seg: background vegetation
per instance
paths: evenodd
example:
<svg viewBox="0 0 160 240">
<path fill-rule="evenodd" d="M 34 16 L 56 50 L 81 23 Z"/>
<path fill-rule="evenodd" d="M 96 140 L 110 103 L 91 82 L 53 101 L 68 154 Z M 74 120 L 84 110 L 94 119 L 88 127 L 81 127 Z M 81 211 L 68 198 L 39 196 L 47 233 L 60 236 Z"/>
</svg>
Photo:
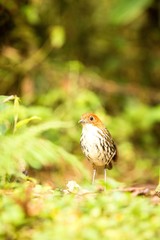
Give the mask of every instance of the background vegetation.
<svg viewBox="0 0 160 240">
<path fill-rule="evenodd" d="M 158 184 L 159 173 L 160 139 L 160 93 L 159 89 L 160 69 L 160 5 L 158 0 L 137 0 L 133 1 L 123 0 L 104 1 L 86 0 L 75 1 L 71 0 L 15 0 L 6 1 L 0 0 L 0 47 L 1 51 L 0 64 L 0 158 L 0 217 L 1 221 L 0 232 L 1 239 L 95 239 L 99 238 L 130 239 L 159 239 L 160 231 L 158 216 L 160 212 L 158 198 L 154 194 L 154 190 Z M 98 180 L 96 186 L 90 186 L 91 167 L 84 158 L 79 143 L 82 128 L 78 124 L 81 114 L 88 111 L 97 113 L 113 135 L 118 146 L 119 160 L 113 170 L 108 172 L 108 181 L 106 185 Z M 136 195 L 149 195 L 148 199 Z M 103 186 L 107 191 L 103 192 L 99 186 Z M 141 187 L 135 191 L 129 187 Z M 21 173 L 28 171 L 28 177 Z M 98 178 L 102 178 L 100 172 Z"/>
</svg>

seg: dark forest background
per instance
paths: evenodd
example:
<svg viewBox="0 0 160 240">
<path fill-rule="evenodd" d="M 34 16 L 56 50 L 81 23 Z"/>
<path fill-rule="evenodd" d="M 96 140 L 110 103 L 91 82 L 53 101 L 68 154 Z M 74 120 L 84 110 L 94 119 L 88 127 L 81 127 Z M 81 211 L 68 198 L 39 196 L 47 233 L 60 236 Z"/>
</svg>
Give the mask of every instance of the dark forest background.
<svg viewBox="0 0 160 240">
<path fill-rule="evenodd" d="M 86 112 L 94 112 L 100 117 L 112 134 L 118 147 L 119 159 L 113 170 L 108 172 L 108 182 L 116 181 L 123 183 L 127 186 L 148 186 L 154 187 L 158 186 L 160 150 L 160 4 L 159 0 L 114 0 L 110 1 L 82 0 L 78 1 L 70 0 L 0 0 L 0 151 L 0 171 L 2 188 L 10 188 L 14 178 L 21 177 L 21 172 L 27 170 L 29 177 L 40 184 L 49 186 L 53 189 L 62 187 L 70 180 L 74 180 L 80 184 L 90 184 L 91 168 L 81 151 L 79 142 L 81 133 L 81 126 L 77 123 L 81 115 Z M 18 235 L 14 238 L 16 225 L 11 236 L 6 230 L 0 231 L 5 239 L 19 239 Z M 75 235 L 77 239 L 96 239 L 100 237 L 99 233 L 87 235 L 79 237 Z M 31 239 L 26 237 L 26 231 L 22 226 L 21 239 Z M 149 234 L 147 238 L 143 235 L 140 239 L 156 239 L 156 235 Z M 45 234 L 42 239 L 51 239 L 47 227 Z M 20 204 L 24 210 L 28 203 L 23 200 Z M 96 179 L 100 179 L 104 176 L 100 171 Z M 35 239 L 40 239 L 37 230 L 35 230 Z M 65 237 L 61 231 L 57 235 L 61 238 Z M 138 239 L 138 235 L 134 231 L 133 236 Z M 130 225 L 128 229 L 134 229 L 134 225 Z M 104 237 L 111 236 L 116 239 L 113 233 Z M 124 236 L 122 231 L 118 236 Z M 65 204 L 70 200 L 64 199 Z M 78 214 L 76 209 L 74 217 Z M 59 229 L 57 224 L 55 229 Z"/>
</svg>

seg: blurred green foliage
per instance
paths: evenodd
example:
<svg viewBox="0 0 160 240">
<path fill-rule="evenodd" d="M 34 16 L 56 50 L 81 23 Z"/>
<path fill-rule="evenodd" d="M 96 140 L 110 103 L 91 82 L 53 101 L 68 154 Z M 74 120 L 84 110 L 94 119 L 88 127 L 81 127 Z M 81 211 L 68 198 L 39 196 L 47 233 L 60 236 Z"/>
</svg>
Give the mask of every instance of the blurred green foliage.
<svg viewBox="0 0 160 240">
<path fill-rule="evenodd" d="M 10 175 L 20 175 L 25 169 L 28 165 L 36 169 L 42 168 L 42 166 L 46 166 L 52 164 L 58 164 L 59 168 L 62 164 L 63 166 L 65 160 L 76 170 L 82 171 L 86 176 L 87 174 L 81 164 L 76 157 L 65 150 L 65 145 L 63 147 L 56 143 L 56 136 L 60 128 L 65 134 L 65 129 L 73 126 L 72 122 L 67 122 L 59 120 L 50 120 L 43 122 L 41 121 L 40 116 L 41 110 L 44 115 L 45 113 L 45 109 L 38 109 L 39 113 L 39 117 L 35 116 L 30 116 L 30 111 L 25 107 L 20 105 L 20 99 L 16 96 L 11 96 L 6 98 L 5 96 L 1 96 L 0 103 L 1 108 L 0 127 L 1 130 L 0 135 L 1 140 L 0 149 L 1 149 L 0 172 L 1 176 Z M 52 141 L 48 138 L 43 136 L 43 134 L 50 135 L 46 133 L 52 129 L 56 132 L 53 135 Z M 32 111 L 36 112 L 36 107 L 32 110 Z M 13 103 L 9 102 L 13 100 Z M 30 123 L 34 122 L 34 124 Z"/>
<path fill-rule="evenodd" d="M 73 192 L 66 194 L 61 190 L 67 181 L 74 180 L 84 185 L 90 182 L 90 170 L 82 154 L 79 142 L 81 131 L 78 121 L 84 112 L 94 112 L 98 114 L 112 134 L 118 147 L 119 159 L 116 166 L 107 174 L 126 186 L 131 185 L 142 185 L 153 186 L 159 194 L 158 178 L 160 150 L 160 93 L 159 89 L 160 69 L 160 24 L 159 20 L 160 9 L 158 0 L 116 0 L 110 1 L 82 0 L 78 1 L 70 0 L 12 0 L 8 1 L 0 0 L 0 122 L 0 239 L 69 239 L 154 239 L 159 239 L 159 206 L 154 205 L 151 199 L 140 197 L 135 197 L 131 194 L 115 190 L 117 182 L 108 178 L 108 184 L 112 183 L 107 191 L 100 194 L 96 192 L 95 188 L 87 185 L 90 193 L 85 195 Z M 27 176 L 21 173 L 25 170 L 29 171 Z"/>
<path fill-rule="evenodd" d="M 88 69 L 93 70 L 102 76 L 107 79 L 112 79 L 119 83 L 127 83 L 140 85 L 155 88 L 159 86 L 159 79 L 160 73 L 159 66 L 160 62 L 159 41 L 160 37 L 159 26 L 159 0 L 153 0 L 129 1 L 126 0 L 106 1 L 102 0 L 100 3 L 94 0 L 87 1 L 83 0 L 76 2 L 72 0 L 67 1 L 51 0 L 46 0 L 44 5 L 43 0 L 4 1 L 0 0 L 1 16 L 0 28 L 1 34 L 0 42 L 1 48 L 1 56 L 0 63 L 1 69 L 0 73 L 1 83 L 1 93 L 3 94 L 9 91 L 18 90 L 23 94 L 27 91 L 24 87 L 27 79 L 31 81 L 36 88 L 36 95 L 41 90 L 46 91 L 51 87 L 55 87 L 56 83 L 65 78 L 65 70 L 73 72 L 68 67 L 66 70 L 67 63 L 74 60 L 82 62 Z M 35 99 L 37 95 L 31 97 Z"/>
<path fill-rule="evenodd" d="M 54 190 L 47 186 L 35 185 L 28 182 L 18 187 L 14 186 L 14 193 L 10 194 L 9 192 L 4 195 L 2 195 L 0 209 L 1 218 L 0 233 L 1 239 L 63 239 L 96 239 L 101 237 L 101 239 L 112 238 L 119 240 L 122 239 L 143 239 L 147 240 L 152 239 L 158 240 L 160 235 L 159 220 L 160 209 L 158 206 L 151 204 L 149 199 L 138 197 L 137 198 L 130 194 L 121 192 L 116 192 L 108 190 L 104 193 L 95 193 L 91 192 L 87 194 L 81 195 L 74 193 L 64 193 L 59 190 Z"/>
</svg>

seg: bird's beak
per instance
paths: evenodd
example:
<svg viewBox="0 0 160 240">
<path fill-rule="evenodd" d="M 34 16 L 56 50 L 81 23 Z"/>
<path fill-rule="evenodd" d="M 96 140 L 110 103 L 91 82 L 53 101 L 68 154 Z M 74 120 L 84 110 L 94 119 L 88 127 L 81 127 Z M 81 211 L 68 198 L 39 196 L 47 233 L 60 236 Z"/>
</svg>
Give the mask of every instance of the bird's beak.
<svg viewBox="0 0 160 240">
<path fill-rule="evenodd" d="M 85 123 L 85 120 L 81 119 L 77 122 L 83 124 Z"/>
</svg>

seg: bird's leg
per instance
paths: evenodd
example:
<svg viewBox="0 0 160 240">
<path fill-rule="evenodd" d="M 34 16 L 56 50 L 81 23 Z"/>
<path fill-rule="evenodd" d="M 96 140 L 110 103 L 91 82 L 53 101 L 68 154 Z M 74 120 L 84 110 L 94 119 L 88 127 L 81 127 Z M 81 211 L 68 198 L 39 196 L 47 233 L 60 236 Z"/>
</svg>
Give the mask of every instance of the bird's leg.
<svg viewBox="0 0 160 240">
<path fill-rule="evenodd" d="M 106 175 L 107 171 L 107 165 L 105 165 L 104 170 L 104 181 L 106 184 L 107 177 L 107 173 Z"/>
<path fill-rule="evenodd" d="M 93 185 L 95 181 L 96 171 L 96 167 L 93 163 L 93 172 L 92 179 L 92 183 Z"/>
</svg>

